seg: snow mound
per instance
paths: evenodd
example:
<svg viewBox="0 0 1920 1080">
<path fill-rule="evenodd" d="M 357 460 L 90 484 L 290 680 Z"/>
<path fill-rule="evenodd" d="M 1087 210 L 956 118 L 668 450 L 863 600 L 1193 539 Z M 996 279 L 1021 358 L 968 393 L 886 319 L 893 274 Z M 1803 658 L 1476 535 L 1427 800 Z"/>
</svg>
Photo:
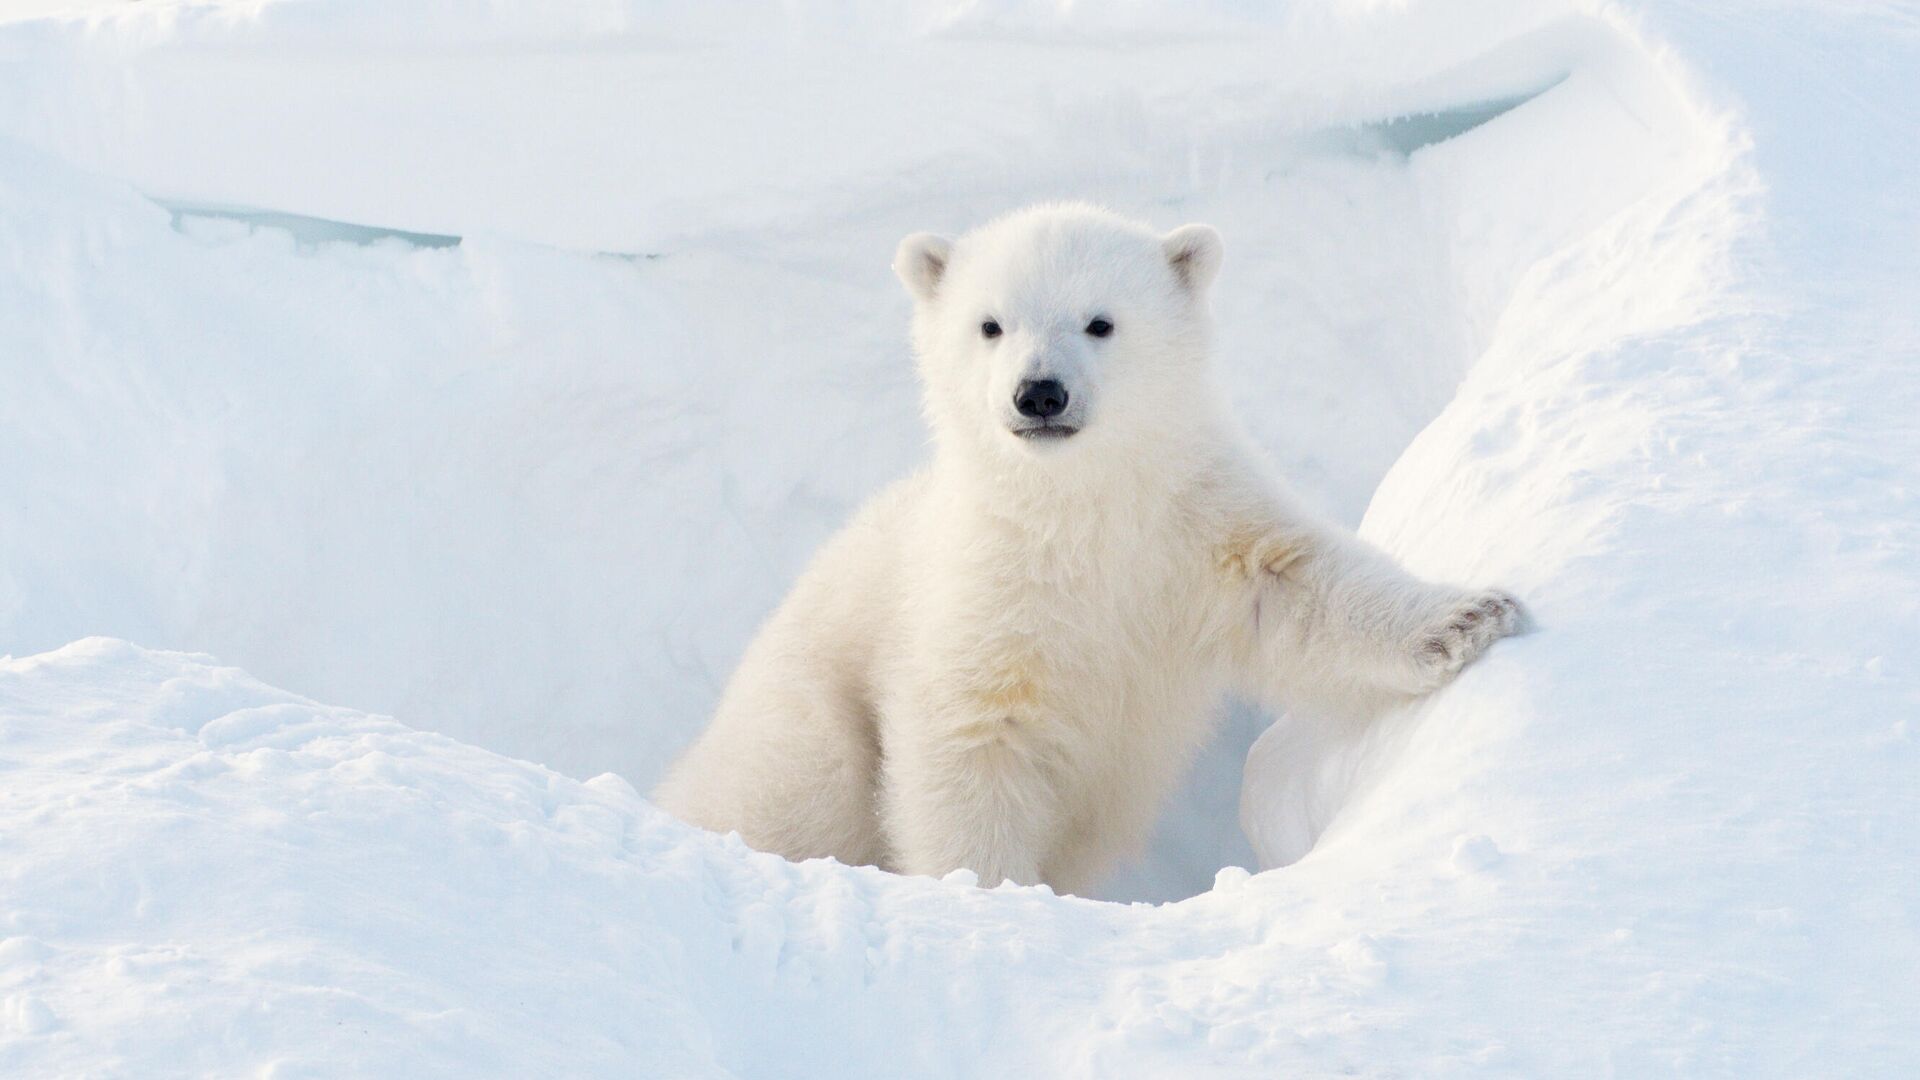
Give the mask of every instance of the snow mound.
<svg viewBox="0 0 1920 1080">
<path fill-rule="evenodd" d="M 0 1071 L 69 1075 L 96 1070 L 200 1075 L 255 1069 L 273 1075 L 594 1075 L 714 1076 L 795 1066 L 808 1075 L 849 1058 L 798 1042 L 752 1049 L 748 1019 L 786 993 L 831 1001 L 850 995 L 920 995 L 934 975 L 922 953 L 956 930 L 924 938 L 914 922 L 987 906 L 955 884 L 885 882 L 880 872 L 794 865 L 676 825 L 610 773 L 582 783 L 378 717 L 303 700 L 200 655 L 156 652 L 97 637 L 33 658 L 0 663 L 0 716 L 9 767 L 3 806 L 8 878 L 0 988 L 17 1037 L 0 1040 Z M 710 978 L 731 966 L 743 979 Z M 806 1008 L 781 1010 L 797 1025 Z"/>
<path fill-rule="evenodd" d="M 1137 25 L 1086 28 L 1163 60 L 1150 68 L 1056 42 L 1036 11 L 829 25 L 790 12 L 772 37 L 720 33 L 694 11 L 590 27 L 573 5 L 452 6 L 471 18 L 360 3 L 148 7 L 70 23 L 16 24 L 0 90 L 0 186 L 19 214 L 1 219 L 0 320 L 21 370 L 0 406 L 0 455 L 32 466 L 0 479 L 22 518 L 0 526 L 0 642 L 26 653 L 92 633 L 213 652 L 268 679 L 584 776 L 614 770 L 645 790 L 702 724 L 745 642 L 817 546 L 865 497 L 923 456 L 904 298 L 886 267 L 897 238 L 919 228 L 959 229 L 1018 203 L 1062 195 L 1100 198 L 1165 224 L 1203 218 L 1222 226 L 1236 255 L 1218 290 L 1222 351 L 1247 420 L 1310 498 L 1355 525 L 1384 472 L 1450 398 L 1518 266 L 1637 192 L 1671 149 L 1542 158 L 1536 187 L 1578 177 L 1557 233 L 1518 218 L 1511 235 L 1456 241 L 1457 200 L 1423 163 L 1442 147 L 1523 123 L 1520 106 L 1623 124 L 1603 75 L 1572 75 L 1575 58 L 1619 52 L 1618 31 L 1589 19 L 1510 12 L 1463 36 L 1431 12 L 1388 34 L 1374 19 L 1255 21 L 1232 31 L 1171 7 Z M 1241 758 L 1267 716 L 1235 708 L 1151 854 L 1109 886 L 1110 897 L 1168 899 L 1202 890 L 1222 864 L 1254 860 L 1234 824 Z M 1380 48 L 1366 79 L 1326 64 L 1322 49 L 1354 56 Z M 1153 17 L 1204 36 L 1149 51 Z M 1459 261 L 1470 254 L 1477 290 L 1466 296 Z"/>
<path fill-rule="evenodd" d="M 1920 991 L 1914 628 L 1920 625 L 1920 321 L 1911 304 L 1920 36 L 1898 8 L 1506 2 L 1245 6 L 777 5 L 719 16 L 700 4 L 286 1 L 103 8 L 82 18 L 0 23 L 0 649 L 0 845 L 0 1070 L 10 1074 L 1128 1075 L 1901 1075 L 1920 1061 L 1901 1003 Z M 1429 576 L 1513 587 L 1541 621 L 1429 701 L 1359 732 L 1280 722 L 1248 757 L 1242 813 L 1259 859 L 1232 834 L 1242 753 L 1266 718 L 1238 709 L 1149 852 L 1107 895 L 1188 901 L 1126 905 L 775 859 L 669 821 L 636 795 L 698 726 L 746 637 L 823 535 L 920 453 L 904 308 L 884 265 L 896 238 L 1055 195 L 1094 197 L 1164 224 L 1211 219 L 1231 244 L 1218 302 L 1223 358 L 1252 429 L 1314 500 Z"/>
</svg>

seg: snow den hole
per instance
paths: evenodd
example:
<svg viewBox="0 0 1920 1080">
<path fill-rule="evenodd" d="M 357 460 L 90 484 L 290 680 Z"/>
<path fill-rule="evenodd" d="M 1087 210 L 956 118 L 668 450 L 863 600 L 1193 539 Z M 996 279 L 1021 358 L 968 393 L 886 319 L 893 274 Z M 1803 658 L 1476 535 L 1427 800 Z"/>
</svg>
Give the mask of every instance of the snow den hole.
<svg viewBox="0 0 1920 1080">
<path fill-rule="evenodd" d="M 1648 106 L 1654 80 L 1604 65 L 1606 80 L 1576 65 L 1432 88 L 1416 123 L 1354 123 L 1303 136 L 1129 128 L 1138 155 L 1174 164 L 1140 173 L 1101 164 L 1100 146 L 1068 146 L 1025 176 L 949 185 L 890 182 L 859 196 L 821 194 L 804 214 L 776 201 L 725 218 L 709 206 L 658 244 L 613 256 L 499 237 L 579 228 L 579 205 L 511 202 L 500 230 L 446 228 L 494 212 L 489 202 L 353 225 L 326 220 L 320 195 L 266 209 L 212 195 L 110 223 L 142 248 L 141 264 L 100 268 L 74 302 L 92 311 L 142 311 L 141 322 L 99 317 L 89 363 L 140 372 L 141 396 L 48 422 L 101 433 L 47 464 L 49 488 L 116 485 L 61 507 L 66 544 L 19 578 L 18 617 L 44 633 L 26 652 L 98 632 L 206 651 L 316 699 L 371 709 L 581 778 L 615 771 L 644 792 L 703 726 L 744 645 L 822 542 L 872 493 L 925 458 L 925 438 L 906 340 L 907 302 L 886 265 L 899 237 L 919 229 L 956 230 L 1032 200 L 1084 196 L 1164 227 L 1205 220 L 1223 231 L 1228 255 L 1214 295 L 1220 366 L 1243 421 L 1308 501 L 1357 526 L 1382 479 L 1492 345 L 1534 268 L 1581 243 L 1684 157 L 1684 110 Z M 1256 865 L 1237 818 L 1242 761 L 1270 715 L 1233 702 L 1182 790 L 1169 800 L 1148 850 L 1096 891 L 1102 899 L 1166 901 L 1208 890 L 1221 867 Z M 382 172 L 365 205 L 407 205 L 409 175 Z M 286 82 L 323 109 L 326 78 Z M 155 276 L 176 284 L 165 306 L 142 303 Z M 1555 288 L 1587 288 L 1565 272 Z"/>
</svg>

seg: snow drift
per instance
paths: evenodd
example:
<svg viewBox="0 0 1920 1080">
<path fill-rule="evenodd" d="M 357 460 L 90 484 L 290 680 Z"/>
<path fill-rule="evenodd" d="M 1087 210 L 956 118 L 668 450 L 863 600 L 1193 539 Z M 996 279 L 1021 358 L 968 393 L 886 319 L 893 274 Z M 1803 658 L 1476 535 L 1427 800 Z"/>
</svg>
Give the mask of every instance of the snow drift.
<svg viewBox="0 0 1920 1080">
<path fill-rule="evenodd" d="M 663 1075 L 1893 1073 L 1920 1054 L 1896 1007 L 1919 969 L 1911 638 L 1920 621 L 1919 334 L 1902 301 L 1917 32 L 1909 17 L 1606 4 L 1349 4 L 1254 18 L 1231 6 L 1132 5 L 1121 14 L 991 6 L 769 8 L 752 21 L 694 6 L 348 3 L 147 6 L 0 26 L 0 1064 L 10 1072 L 564 1072 Z M 1163 224 L 1210 220 L 1230 245 L 1217 302 L 1224 362 L 1245 418 L 1308 495 L 1432 577 L 1499 581 L 1527 597 L 1543 631 L 1502 645 L 1453 688 L 1368 730 L 1310 739 L 1283 721 L 1248 764 L 1247 830 L 1269 864 L 1177 905 L 1109 903 L 793 864 L 666 820 L 636 795 L 703 720 L 743 643 L 811 550 L 864 495 L 916 461 L 920 438 L 893 242 L 919 228 L 955 229 L 1013 204 L 1088 195 Z M 1245 708 L 1163 822 L 1161 840 L 1107 895 L 1166 900 L 1253 861 L 1233 827 L 1241 754 L 1265 720 Z"/>
</svg>

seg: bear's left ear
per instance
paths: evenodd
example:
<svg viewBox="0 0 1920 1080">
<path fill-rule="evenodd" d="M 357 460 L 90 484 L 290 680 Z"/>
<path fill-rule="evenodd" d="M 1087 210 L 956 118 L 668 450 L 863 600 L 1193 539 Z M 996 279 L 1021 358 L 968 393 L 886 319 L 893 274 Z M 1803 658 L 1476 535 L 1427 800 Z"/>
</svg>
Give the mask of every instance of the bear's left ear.
<svg viewBox="0 0 1920 1080">
<path fill-rule="evenodd" d="M 1217 275 L 1223 252 L 1221 239 L 1215 228 L 1202 224 L 1187 224 L 1172 231 L 1163 238 L 1162 245 L 1167 260 L 1181 282 L 1196 296 L 1205 292 Z"/>
<path fill-rule="evenodd" d="M 951 241 L 939 235 L 923 232 L 906 236 L 899 245 L 891 267 L 915 300 L 922 303 L 931 301 L 946 270 L 952 247 Z"/>
</svg>

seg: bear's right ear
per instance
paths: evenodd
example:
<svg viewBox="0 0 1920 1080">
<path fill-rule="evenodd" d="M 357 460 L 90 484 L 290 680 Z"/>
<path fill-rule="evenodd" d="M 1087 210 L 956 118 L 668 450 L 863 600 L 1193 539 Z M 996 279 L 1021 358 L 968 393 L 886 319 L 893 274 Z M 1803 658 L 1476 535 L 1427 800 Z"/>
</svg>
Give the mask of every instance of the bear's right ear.
<svg viewBox="0 0 1920 1080">
<path fill-rule="evenodd" d="M 950 239 L 930 233 L 922 232 L 910 235 L 903 239 L 897 249 L 892 268 L 915 300 L 924 303 L 932 299 L 947 267 L 952 245 Z"/>
<path fill-rule="evenodd" d="M 1219 269 L 1222 256 L 1222 243 L 1218 232 L 1210 226 L 1202 224 L 1189 224 L 1180 227 L 1167 234 L 1162 241 L 1163 252 L 1179 280 L 1196 296 L 1204 293 L 1214 279 Z"/>
</svg>

